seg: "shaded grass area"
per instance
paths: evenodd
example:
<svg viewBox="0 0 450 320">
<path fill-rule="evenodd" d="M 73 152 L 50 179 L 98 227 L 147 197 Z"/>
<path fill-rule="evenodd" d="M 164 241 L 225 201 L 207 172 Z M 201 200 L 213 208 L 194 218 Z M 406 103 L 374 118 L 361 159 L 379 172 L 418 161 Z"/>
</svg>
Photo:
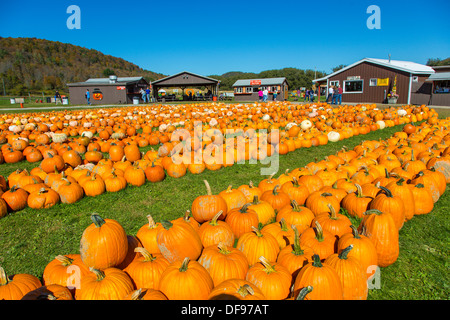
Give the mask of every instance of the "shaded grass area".
<svg viewBox="0 0 450 320">
<path fill-rule="evenodd" d="M 236 165 L 213 172 L 207 170 L 199 176 L 188 173 L 183 177 L 176 179 L 168 177 L 161 183 L 147 183 L 140 187 L 129 186 L 118 193 L 106 193 L 97 197 L 86 197 L 74 204 L 60 204 L 45 210 L 35 210 L 28 208 L 11 214 L 0 220 L 0 264 L 8 274 L 29 273 L 40 277 L 46 265 L 58 254 L 78 253 L 80 240 L 83 231 L 91 222 L 89 215 L 95 211 L 103 217 L 117 220 L 124 228 L 127 234 L 135 235 L 141 226 L 147 224 L 147 215 L 151 214 L 156 221 L 175 219 L 183 215 L 196 197 L 207 193 L 203 181 L 208 180 L 214 194 L 226 189 L 230 184 L 235 188 L 250 181 L 257 183 L 267 177 L 260 174 L 260 169 L 266 165 L 245 163 L 245 165 Z M 408 299 L 448 299 L 448 238 L 449 232 L 448 217 L 450 206 L 450 197 L 447 191 L 436 204 L 433 212 L 425 216 L 417 216 L 405 224 L 400 233 L 400 256 L 397 262 L 390 266 L 381 270 L 381 289 L 370 290 L 369 299 L 397 300 Z M 276 177 L 288 169 L 292 170 L 336 152 L 344 146 L 352 148 L 364 140 L 385 139 L 401 129 L 401 125 L 322 146 L 300 149 L 280 157 L 280 166 Z M 6 175 L 17 168 L 17 164 L 11 166 L 3 164 L 0 168 L 0 174 Z M 35 166 L 24 162 L 19 167 L 30 169 Z M 352 220 L 356 225 L 358 220 Z"/>
</svg>

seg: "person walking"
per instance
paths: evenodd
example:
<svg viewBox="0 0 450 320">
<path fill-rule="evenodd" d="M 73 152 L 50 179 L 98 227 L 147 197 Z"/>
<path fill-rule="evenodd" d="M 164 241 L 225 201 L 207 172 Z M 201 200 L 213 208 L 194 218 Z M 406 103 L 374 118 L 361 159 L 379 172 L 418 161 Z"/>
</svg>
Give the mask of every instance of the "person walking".
<svg viewBox="0 0 450 320">
<path fill-rule="evenodd" d="M 312 102 L 314 102 L 315 94 L 314 90 L 312 88 L 309 93 L 310 95 L 310 102 L 314 103 Z"/>
<path fill-rule="evenodd" d="M 330 98 L 332 98 L 334 91 L 333 86 L 330 86 L 328 90 L 328 94 L 326 99 L 326 103 L 328 103 Z"/>
<path fill-rule="evenodd" d="M 268 91 L 266 87 L 263 92 L 263 102 L 267 102 L 268 98 Z"/>
<path fill-rule="evenodd" d="M 86 101 L 87 99 L 87 103 L 88 105 L 92 104 L 90 102 L 90 93 L 89 89 L 87 89 L 85 95 Z"/>
<path fill-rule="evenodd" d="M 259 89 L 258 93 L 259 97 L 259 101 L 262 102 L 263 98 L 263 93 L 262 89 Z"/>
<path fill-rule="evenodd" d="M 309 101 L 309 91 L 307 88 L 305 91 L 304 102 Z"/>
<path fill-rule="evenodd" d="M 274 91 L 273 96 L 273 101 L 276 101 L 278 93 L 277 91 Z"/>
</svg>

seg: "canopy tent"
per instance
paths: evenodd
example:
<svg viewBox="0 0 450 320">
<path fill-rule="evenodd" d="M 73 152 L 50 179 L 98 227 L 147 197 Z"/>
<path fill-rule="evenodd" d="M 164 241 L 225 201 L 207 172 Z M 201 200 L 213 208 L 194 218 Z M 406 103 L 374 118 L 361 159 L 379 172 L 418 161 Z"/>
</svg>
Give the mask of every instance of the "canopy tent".
<svg viewBox="0 0 450 320">
<path fill-rule="evenodd" d="M 157 94 L 161 88 L 181 88 L 183 92 L 183 95 L 187 94 L 185 89 L 189 88 L 198 87 L 206 87 L 209 93 L 209 94 L 206 98 L 209 100 L 213 100 L 213 97 L 217 97 L 218 94 L 220 81 L 219 80 L 203 76 L 192 73 L 190 72 L 185 71 L 169 76 L 165 78 L 157 80 L 152 83 L 153 89 L 153 93 L 156 100 L 158 98 Z"/>
</svg>

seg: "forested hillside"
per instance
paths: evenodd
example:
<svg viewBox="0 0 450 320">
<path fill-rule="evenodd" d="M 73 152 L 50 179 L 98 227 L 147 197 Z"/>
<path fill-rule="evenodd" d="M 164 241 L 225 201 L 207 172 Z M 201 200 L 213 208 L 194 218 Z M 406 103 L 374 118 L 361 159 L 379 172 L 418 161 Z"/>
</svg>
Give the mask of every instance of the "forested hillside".
<svg viewBox="0 0 450 320">
<path fill-rule="evenodd" d="M 221 90 L 232 90 L 232 85 L 239 79 L 256 79 L 267 78 L 286 77 L 289 85 L 290 90 L 294 90 L 303 87 L 310 88 L 312 84 L 313 79 L 322 77 L 326 75 L 324 72 L 316 72 L 313 70 L 303 70 L 295 68 L 282 68 L 284 69 L 269 70 L 258 73 L 230 72 L 226 73 L 222 75 L 210 75 L 209 77 L 217 79 L 221 81 L 220 86 Z"/>
<path fill-rule="evenodd" d="M 29 92 L 50 91 L 57 89 L 63 91 L 67 90 L 66 84 L 85 80 L 92 77 L 106 77 L 112 74 L 119 76 L 143 76 L 149 81 L 155 80 L 164 77 L 164 75 L 145 70 L 134 64 L 117 57 L 106 55 L 98 51 L 64 43 L 33 38 L 0 38 L 0 76 L 3 80 L 7 95 L 23 95 Z"/>
</svg>

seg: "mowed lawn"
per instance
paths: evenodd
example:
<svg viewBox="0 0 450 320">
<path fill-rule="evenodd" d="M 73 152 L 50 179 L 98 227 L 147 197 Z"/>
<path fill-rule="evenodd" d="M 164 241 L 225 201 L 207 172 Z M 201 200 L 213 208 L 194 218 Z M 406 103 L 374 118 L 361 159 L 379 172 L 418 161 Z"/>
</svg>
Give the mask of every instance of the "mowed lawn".
<svg viewBox="0 0 450 320">
<path fill-rule="evenodd" d="M 81 235 L 86 227 L 91 224 L 90 214 L 96 212 L 103 217 L 117 220 L 130 235 L 136 235 L 138 229 L 147 223 L 146 215 L 151 214 L 156 221 L 175 219 L 183 215 L 197 196 L 205 194 L 204 178 L 210 183 L 213 193 L 217 194 L 231 185 L 235 188 L 250 181 L 256 184 L 267 176 L 261 176 L 260 169 L 266 165 L 248 163 L 225 168 L 213 172 L 207 170 L 198 176 L 187 173 L 184 177 L 176 179 L 168 177 L 161 183 L 147 183 L 140 187 L 129 186 L 118 193 L 105 193 L 97 197 L 86 197 L 74 204 L 59 204 L 49 209 L 41 210 L 25 209 L 0 219 L 0 264 L 8 274 L 28 273 L 41 277 L 45 267 L 56 255 L 63 254 L 78 253 Z M 449 293 L 449 240 L 449 222 L 450 196 L 448 191 L 441 197 L 430 214 L 422 216 L 416 216 L 405 224 L 400 231 L 400 256 L 394 264 L 381 270 L 378 284 L 369 293 L 369 299 L 397 300 L 412 299 L 448 299 Z M 344 146 L 352 148 L 364 140 L 385 139 L 404 126 L 396 126 L 323 146 L 300 149 L 280 157 L 278 176 L 288 169 L 292 170 L 335 153 Z M 37 165 L 24 162 L 19 165 L 0 164 L 0 174 L 6 177 L 18 167 L 30 169 Z M 353 218 L 355 225 L 360 222 Z"/>
</svg>

